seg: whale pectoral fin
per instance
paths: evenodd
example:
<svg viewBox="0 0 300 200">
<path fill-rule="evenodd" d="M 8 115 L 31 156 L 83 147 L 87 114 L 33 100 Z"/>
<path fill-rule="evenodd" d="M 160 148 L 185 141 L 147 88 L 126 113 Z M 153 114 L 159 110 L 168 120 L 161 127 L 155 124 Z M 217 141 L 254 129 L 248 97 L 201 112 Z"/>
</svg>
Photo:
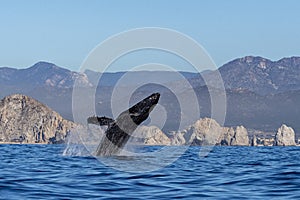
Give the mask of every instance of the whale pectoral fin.
<svg viewBox="0 0 300 200">
<path fill-rule="evenodd" d="M 114 122 L 114 120 L 110 118 L 105 117 L 91 116 L 93 117 L 89 117 L 87 120 L 88 125 L 89 124 L 93 124 L 101 126 L 107 126 Z"/>
</svg>

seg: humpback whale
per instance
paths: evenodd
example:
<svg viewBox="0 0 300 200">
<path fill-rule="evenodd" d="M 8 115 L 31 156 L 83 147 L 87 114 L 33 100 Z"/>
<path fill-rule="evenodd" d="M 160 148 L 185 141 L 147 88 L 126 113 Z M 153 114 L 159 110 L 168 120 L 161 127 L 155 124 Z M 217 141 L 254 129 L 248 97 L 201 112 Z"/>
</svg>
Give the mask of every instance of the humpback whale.
<svg viewBox="0 0 300 200">
<path fill-rule="evenodd" d="M 136 128 L 140 124 L 147 119 L 150 113 L 158 102 L 160 97 L 160 93 L 154 93 L 123 112 L 114 120 L 106 117 L 102 117 L 94 116 L 88 118 L 87 121 L 88 124 L 93 124 L 101 126 L 107 126 L 107 130 L 105 131 L 105 135 L 99 145 L 95 153 L 95 156 L 105 156 L 116 155 L 120 152 L 127 142 Z"/>
</svg>

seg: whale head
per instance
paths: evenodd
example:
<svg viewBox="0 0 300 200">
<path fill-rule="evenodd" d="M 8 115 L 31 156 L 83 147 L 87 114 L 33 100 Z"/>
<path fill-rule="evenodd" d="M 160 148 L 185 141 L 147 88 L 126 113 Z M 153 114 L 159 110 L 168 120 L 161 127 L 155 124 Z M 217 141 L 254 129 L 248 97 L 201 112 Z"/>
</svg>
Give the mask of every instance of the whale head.
<svg viewBox="0 0 300 200">
<path fill-rule="evenodd" d="M 159 93 L 153 93 L 153 94 L 147 97 L 133 106 L 127 110 L 120 114 L 116 121 L 119 122 L 121 121 L 124 122 L 126 121 L 126 126 L 125 124 L 120 127 L 129 126 L 137 126 L 147 119 L 150 113 L 159 101 L 160 95 Z"/>
<path fill-rule="evenodd" d="M 160 95 L 159 93 L 154 93 L 136 104 L 130 108 L 128 109 L 131 119 L 132 117 L 133 122 L 137 124 L 138 125 L 144 121 L 146 120 L 150 113 L 159 101 Z"/>
</svg>

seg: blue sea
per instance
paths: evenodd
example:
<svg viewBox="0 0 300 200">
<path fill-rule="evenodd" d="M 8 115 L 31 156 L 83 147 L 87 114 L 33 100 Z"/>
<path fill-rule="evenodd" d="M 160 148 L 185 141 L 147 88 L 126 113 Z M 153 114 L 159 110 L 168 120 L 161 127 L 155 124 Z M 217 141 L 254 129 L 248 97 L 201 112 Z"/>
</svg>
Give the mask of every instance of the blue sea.
<svg viewBox="0 0 300 200">
<path fill-rule="evenodd" d="M 147 166 L 147 159 L 137 156 L 120 156 L 104 158 L 105 162 L 88 155 L 82 156 L 63 155 L 66 145 L 0 145 L 0 199 L 7 199 L 168 199 L 173 198 L 198 199 L 300 199 L 300 147 L 214 147 L 206 157 L 199 157 L 200 147 L 189 147 L 178 159 L 164 167 L 149 172 L 130 172 L 106 165 L 110 162 L 120 164 L 125 170 L 127 164 L 132 167 L 132 163 L 136 163 L 137 168 L 141 165 Z M 158 147 L 145 146 L 136 148 L 140 152 L 156 151 Z M 171 147 L 173 152 L 183 147 Z M 156 160 L 164 163 L 163 157 Z"/>
</svg>

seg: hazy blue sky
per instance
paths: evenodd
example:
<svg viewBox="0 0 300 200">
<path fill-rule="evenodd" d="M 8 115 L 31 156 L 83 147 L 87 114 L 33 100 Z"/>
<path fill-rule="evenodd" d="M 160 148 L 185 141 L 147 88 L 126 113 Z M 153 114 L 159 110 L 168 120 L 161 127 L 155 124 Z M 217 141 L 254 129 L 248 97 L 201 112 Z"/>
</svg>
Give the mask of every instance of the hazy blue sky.
<svg viewBox="0 0 300 200">
<path fill-rule="evenodd" d="M 109 36 L 129 29 L 141 27 L 162 27 L 174 29 L 188 35 L 193 38 L 203 46 L 211 56 L 215 62 L 219 66 L 234 58 L 249 55 L 259 55 L 274 60 L 289 56 L 300 55 L 300 1 L 294 0 L 215 0 L 177 0 L 109 0 L 105 1 L 97 0 L 28 0 L 24 1 L 8 0 L 0 0 L 0 66 L 11 66 L 21 68 L 28 67 L 40 60 L 49 61 L 76 71 L 90 51 L 98 44 Z M 185 69 L 178 66 L 179 70 Z"/>
</svg>

